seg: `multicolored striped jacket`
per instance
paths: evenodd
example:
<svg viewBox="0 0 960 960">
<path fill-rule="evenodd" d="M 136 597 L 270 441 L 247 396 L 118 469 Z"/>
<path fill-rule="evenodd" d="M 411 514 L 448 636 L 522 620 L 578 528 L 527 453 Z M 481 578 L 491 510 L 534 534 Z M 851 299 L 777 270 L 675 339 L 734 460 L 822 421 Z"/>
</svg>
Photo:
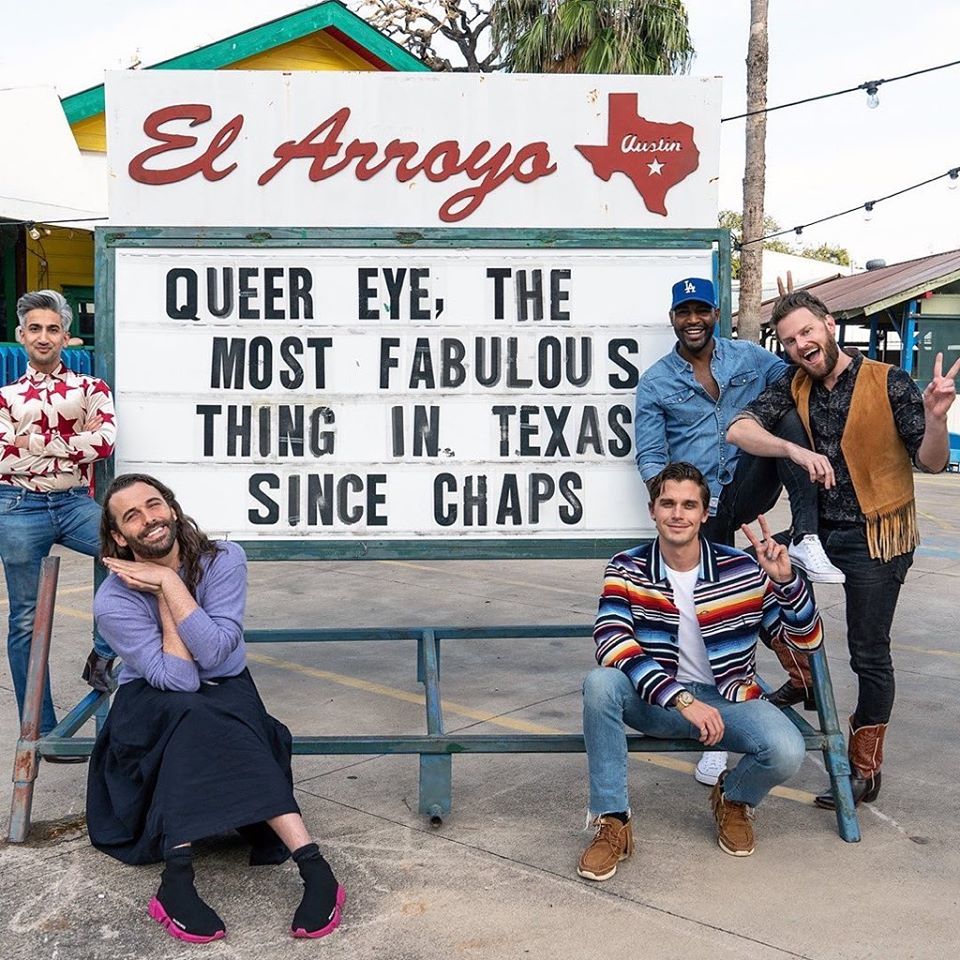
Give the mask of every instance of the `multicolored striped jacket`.
<svg viewBox="0 0 960 960">
<path fill-rule="evenodd" d="M 822 623 L 812 596 L 799 574 L 786 584 L 774 583 L 750 556 L 734 548 L 700 540 L 701 559 L 694 595 L 697 617 L 718 691 L 728 700 L 737 701 L 760 698 L 763 689 L 755 682 L 755 647 L 761 630 L 770 638 L 779 635 L 792 648 L 809 653 L 822 643 Z M 676 679 L 679 656 L 679 615 L 657 540 L 618 554 L 607 565 L 594 633 L 598 664 L 623 669 L 645 702 L 665 706 L 684 688 Z"/>
</svg>

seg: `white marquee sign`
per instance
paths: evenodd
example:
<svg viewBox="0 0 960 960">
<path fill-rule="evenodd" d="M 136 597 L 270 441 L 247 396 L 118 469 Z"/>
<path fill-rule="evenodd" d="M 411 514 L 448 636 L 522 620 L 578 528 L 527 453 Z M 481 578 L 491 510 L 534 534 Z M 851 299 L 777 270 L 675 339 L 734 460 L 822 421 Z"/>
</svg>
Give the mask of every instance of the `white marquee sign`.
<svg viewBox="0 0 960 960">
<path fill-rule="evenodd" d="M 675 342 L 666 316 L 669 288 L 679 275 L 710 275 L 711 251 L 502 249 L 494 246 L 474 249 L 361 249 L 310 247 L 264 250 L 242 249 L 122 248 L 115 251 L 115 380 L 121 426 L 115 472 L 144 471 L 165 479 L 205 529 L 237 539 L 373 539 L 630 537 L 650 530 L 645 491 L 634 461 L 634 393 L 638 375 Z"/>
</svg>

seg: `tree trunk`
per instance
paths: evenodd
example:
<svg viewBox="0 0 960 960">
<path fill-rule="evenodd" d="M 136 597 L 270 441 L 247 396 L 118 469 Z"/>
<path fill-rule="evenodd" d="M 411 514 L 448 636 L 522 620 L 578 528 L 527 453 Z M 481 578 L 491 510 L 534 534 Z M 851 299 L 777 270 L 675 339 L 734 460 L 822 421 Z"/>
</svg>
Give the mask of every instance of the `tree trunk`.
<svg viewBox="0 0 960 960">
<path fill-rule="evenodd" d="M 743 240 L 751 240 L 763 236 L 765 177 L 765 147 L 766 113 L 757 113 L 746 118 L 745 169 L 743 184 Z M 762 296 L 762 243 L 752 243 L 743 247 L 741 253 L 740 295 L 738 314 L 738 332 L 741 339 L 760 342 L 760 307 Z M 767 0 L 751 0 L 751 22 L 747 61 L 747 112 L 765 110 L 768 63 Z"/>
</svg>

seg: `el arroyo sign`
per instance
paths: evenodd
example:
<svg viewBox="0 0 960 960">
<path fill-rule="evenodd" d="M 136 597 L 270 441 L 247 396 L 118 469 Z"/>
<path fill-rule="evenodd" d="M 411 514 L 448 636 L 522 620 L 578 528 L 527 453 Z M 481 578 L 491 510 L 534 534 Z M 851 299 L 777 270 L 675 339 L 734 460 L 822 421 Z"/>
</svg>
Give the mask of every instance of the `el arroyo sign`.
<svg viewBox="0 0 960 960">
<path fill-rule="evenodd" d="M 179 225 L 349 226 L 700 227 L 716 225 L 720 88 L 716 79 L 639 77 L 580 77 L 155 71 L 110 73 L 107 86 L 111 221 L 116 224 Z"/>
<path fill-rule="evenodd" d="M 115 470 L 154 473 L 172 485 L 206 530 L 240 540 L 400 541 L 428 556 L 436 541 L 580 540 L 583 551 L 602 539 L 648 534 L 646 493 L 636 468 L 634 395 L 640 374 L 675 343 L 667 318 L 668 289 L 680 277 L 712 274 L 710 242 L 659 250 L 655 239 L 623 228 L 716 228 L 720 83 L 690 78 L 401 75 L 149 71 L 109 75 L 107 89 L 110 189 L 109 268 L 101 272 L 97 304 L 112 304 L 115 368 L 109 370 L 123 424 Z M 297 239 L 267 239 L 271 228 L 304 229 Z"/>
</svg>

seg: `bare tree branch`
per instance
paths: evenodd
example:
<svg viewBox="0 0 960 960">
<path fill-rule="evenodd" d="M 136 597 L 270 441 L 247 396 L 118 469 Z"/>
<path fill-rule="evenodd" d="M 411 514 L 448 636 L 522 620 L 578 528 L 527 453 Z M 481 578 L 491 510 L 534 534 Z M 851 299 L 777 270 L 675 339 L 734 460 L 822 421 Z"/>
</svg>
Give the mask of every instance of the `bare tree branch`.
<svg viewBox="0 0 960 960">
<path fill-rule="evenodd" d="M 433 70 L 449 72 L 492 72 L 504 68 L 503 59 L 492 45 L 490 8 L 492 0 L 387 0 L 362 0 L 360 12 L 370 24 L 411 52 Z M 458 50 L 463 62 L 451 60 L 453 49 Z"/>
</svg>

